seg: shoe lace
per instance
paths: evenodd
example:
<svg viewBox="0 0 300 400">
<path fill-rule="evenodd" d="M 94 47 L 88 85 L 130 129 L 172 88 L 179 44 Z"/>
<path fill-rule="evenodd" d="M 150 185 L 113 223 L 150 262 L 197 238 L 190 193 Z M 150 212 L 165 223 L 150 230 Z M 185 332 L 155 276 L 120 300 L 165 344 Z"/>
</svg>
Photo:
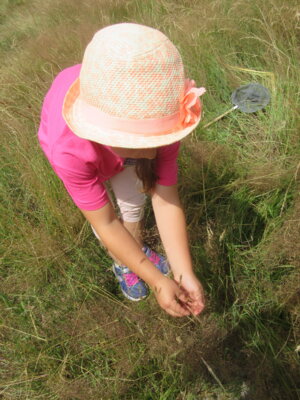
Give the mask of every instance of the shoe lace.
<svg viewBox="0 0 300 400">
<path fill-rule="evenodd" d="M 158 253 L 156 253 L 150 249 L 149 250 L 147 255 L 150 261 L 154 264 L 159 264 L 160 262 L 160 257 L 156 254 Z"/>
<path fill-rule="evenodd" d="M 139 282 L 139 278 L 135 273 L 131 272 L 129 273 L 124 273 L 123 276 L 125 281 L 128 286 L 133 286 L 137 283 Z"/>
</svg>

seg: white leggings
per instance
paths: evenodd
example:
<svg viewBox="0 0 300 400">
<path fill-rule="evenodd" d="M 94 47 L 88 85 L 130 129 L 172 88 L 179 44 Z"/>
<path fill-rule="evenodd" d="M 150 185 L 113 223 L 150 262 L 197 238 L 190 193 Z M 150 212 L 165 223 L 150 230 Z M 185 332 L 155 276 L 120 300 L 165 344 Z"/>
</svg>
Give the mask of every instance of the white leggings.
<svg viewBox="0 0 300 400">
<path fill-rule="evenodd" d="M 131 166 L 125 166 L 124 170 L 112 177 L 109 181 L 114 194 L 119 209 L 120 215 L 123 221 L 130 222 L 137 222 L 143 219 L 144 211 L 144 207 L 146 199 L 146 195 L 141 192 L 142 186 L 142 182 L 137 176 L 135 172 L 135 165 Z M 112 204 L 114 204 L 111 194 L 106 184 L 106 188 Z M 94 233 L 99 240 L 99 238 L 93 227 L 92 228 Z"/>
</svg>

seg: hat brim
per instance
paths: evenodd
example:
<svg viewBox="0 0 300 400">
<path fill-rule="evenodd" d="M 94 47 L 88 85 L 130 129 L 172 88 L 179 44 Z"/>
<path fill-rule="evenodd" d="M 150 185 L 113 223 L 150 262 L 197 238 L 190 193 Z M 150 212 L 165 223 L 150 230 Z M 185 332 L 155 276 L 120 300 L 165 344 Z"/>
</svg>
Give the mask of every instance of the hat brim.
<svg viewBox="0 0 300 400">
<path fill-rule="evenodd" d="M 137 148 L 153 148 L 171 144 L 175 142 L 179 141 L 185 137 L 195 129 L 199 123 L 201 118 L 194 124 L 183 129 L 176 127 L 169 133 L 151 136 L 144 136 L 140 134 L 115 130 L 104 129 L 97 125 L 92 124 L 85 116 L 81 108 L 81 102 L 78 101 L 80 93 L 80 83 L 78 78 L 73 82 L 65 96 L 62 111 L 62 115 L 69 128 L 79 137 L 85 139 L 98 143 L 114 147 L 128 148 L 132 149 Z"/>
</svg>

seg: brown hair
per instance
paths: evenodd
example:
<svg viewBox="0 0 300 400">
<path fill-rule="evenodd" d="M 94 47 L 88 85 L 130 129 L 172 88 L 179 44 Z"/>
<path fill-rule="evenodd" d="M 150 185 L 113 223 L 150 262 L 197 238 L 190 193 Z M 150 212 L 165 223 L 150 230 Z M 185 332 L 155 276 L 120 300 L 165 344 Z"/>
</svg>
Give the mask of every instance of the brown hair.
<svg viewBox="0 0 300 400">
<path fill-rule="evenodd" d="M 156 180 L 157 180 L 157 176 L 155 172 L 155 164 L 156 158 L 152 159 L 140 158 L 136 161 L 135 171 L 139 179 L 142 181 L 143 185 L 143 192 L 147 193 L 151 191 L 155 186 Z"/>
</svg>

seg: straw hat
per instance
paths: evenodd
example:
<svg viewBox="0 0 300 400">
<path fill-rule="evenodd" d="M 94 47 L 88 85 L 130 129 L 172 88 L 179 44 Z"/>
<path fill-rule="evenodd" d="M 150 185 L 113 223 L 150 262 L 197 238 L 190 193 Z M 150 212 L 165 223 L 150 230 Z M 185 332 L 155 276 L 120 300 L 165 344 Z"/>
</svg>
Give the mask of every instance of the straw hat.
<svg viewBox="0 0 300 400">
<path fill-rule="evenodd" d="M 185 79 L 182 59 L 177 49 L 167 37 L 158 30 L 142 25 L 130 23 L 122 23 L 103 28 L 95 34 L 85 51 L 79 78 L 72 84 L 65 96 L 62 114 L 68 126 L 79 137 L 110 146 L 128 148 L 147 148 L 163 146 L 178 141 L 190 133 L 198 125 L 201 115 L 201 104 L 198 96 L 205 92 L 205 88 L 196 88 L 194 81 Z"/>
</svg>

